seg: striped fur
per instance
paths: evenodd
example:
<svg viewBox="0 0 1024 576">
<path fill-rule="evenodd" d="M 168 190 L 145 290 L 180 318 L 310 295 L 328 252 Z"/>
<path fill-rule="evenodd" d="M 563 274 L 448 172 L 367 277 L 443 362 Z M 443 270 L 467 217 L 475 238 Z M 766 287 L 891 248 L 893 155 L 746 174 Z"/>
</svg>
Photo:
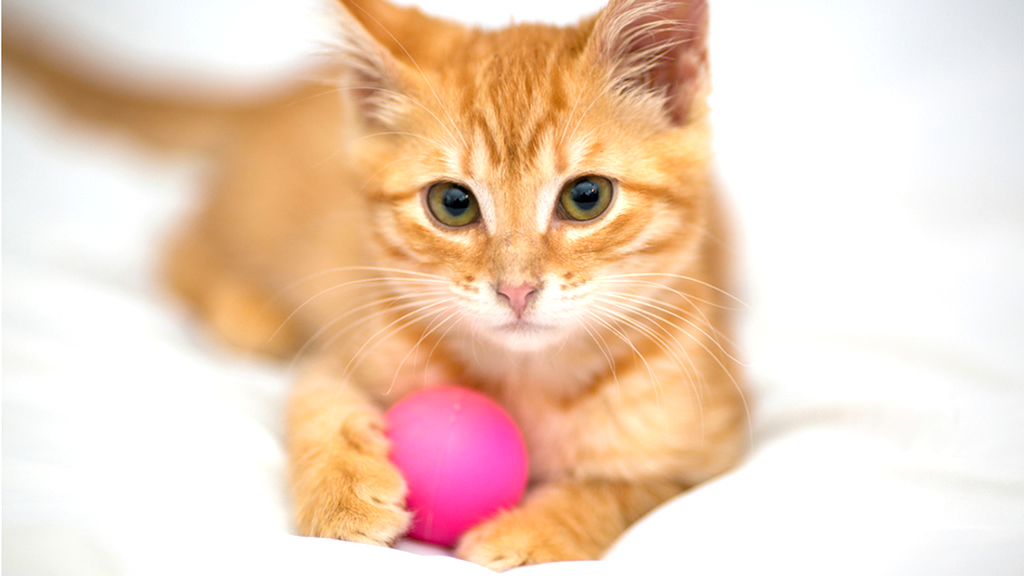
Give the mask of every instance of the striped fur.
<svg viewBox="0 0 1024 576">
<path fill-rule="evenodd" d="M 524 503 L 469 532 L 456 551 L 460 556 L 499 569 L 527 563 L 597 557 L 626 526 L 664 500 L 727 469 L 738 461 L 746 444 L 747 414 L 729 329 L 727 238 L 710 176 L 710 132 L 707 107 L 706 6 L 698 0 L 615 0 L 601 14 L 568 28 L 524 24 L 492 31 L 467 28 L 377 0 L 345 0 L 340 11 L 342 72 L 240 121 L 218 185 L 172 251 L 172 282 L 229 341 L 276 354 L 298 354 L 304 366 L 288 411 L 288 437 L 297 525 L 306 534 L 388 545 L 407 530 L 403 481 L 386 461 L 387 443 L 381 432 L 380 410 L 417 387 L 452 381 L 481 390 L 503 403 L 523 427 L 530 453 L 532 488 Z M 589 173 L 607 177 L 616 187 L 609 211 L 588 223 L 567 221 L 556 209 L 563 185 Z M 426 209 L 424 193 L 436 181 L 456 181 L 476 194 L 482 215 L 478 223 L 457 230 L 437 224 Z M 535 285 L 521 320 L 516 318 L 500 286 Z"/>
</svg>

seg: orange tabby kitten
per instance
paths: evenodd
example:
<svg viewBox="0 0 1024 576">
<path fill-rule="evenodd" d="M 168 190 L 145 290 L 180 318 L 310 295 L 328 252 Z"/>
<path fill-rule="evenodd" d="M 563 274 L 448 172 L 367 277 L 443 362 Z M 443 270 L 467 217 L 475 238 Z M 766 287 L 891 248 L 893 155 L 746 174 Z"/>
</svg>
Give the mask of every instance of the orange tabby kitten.
<svg viewBox="0 0 1024 576">
<path fill-rule="evenodd" d="M 306 359 L 287 410 L 287 440 L 296 523 L 301 533 L 387 546 L 409 528 L 405 483 L 388 460 L 381 411 L 415 388 L 453 382 L 479 390 L 503 404 L 523 429 L 530 456 L 531 486 L 522 504 L 468 531 L 455 550 L 458 556 L 496 569 L 547 561 L 595 558 L 631 523 L 669 498 L 734 466 L 745 448 L 747 415 L 729 338 L 725 238 L 710 174 L 706 3 L 702 0 L 613 0 L 601 13 L 570 28 L 522 24 L 494 32 L 468 28 L 377 0 L 343 0 L 340 10 L 342 66 L 333 86 L 312 84 L 265 108 L 201 115 L 227 118 L 220 153 L 225 165 L 204 206 L 173 248 L 168 272 L 174 285 L 225 339 L 241 347 Z M 169 124 L 166 111 L 159 107 L 151 114 Z"/>
</svg>

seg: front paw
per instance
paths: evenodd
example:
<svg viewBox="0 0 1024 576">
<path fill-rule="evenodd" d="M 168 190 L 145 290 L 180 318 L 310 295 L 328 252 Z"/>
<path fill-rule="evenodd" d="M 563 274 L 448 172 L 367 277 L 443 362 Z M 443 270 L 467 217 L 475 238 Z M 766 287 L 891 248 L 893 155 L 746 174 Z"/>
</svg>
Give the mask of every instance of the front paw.
<svg viewBox="0 0 1024 576">
<path fill-rule="evenodd" d="M 398 470 L 381 455 L 346 451 L 312 469 L 308 469 L 297 479 L 295 490 L 297 523 L 300 531 L 306 535 L 338 539 L 376 545 L 391 545 L 408 530 L 413 515 L 405 509 L 406 485 Z"/>
<path fill-rule="evenodd" d="M 455 556 L 497 571 L 501 571 L 524 565 L 560 561 L 593 559 L 599 555 L 600 549 L 587 545 L 586 536 L 578 534 L 557 522 L 526 509 L 516 509 L 502 514 L 469 530 L 461 539 L 455 551 Z"/>
</svg>

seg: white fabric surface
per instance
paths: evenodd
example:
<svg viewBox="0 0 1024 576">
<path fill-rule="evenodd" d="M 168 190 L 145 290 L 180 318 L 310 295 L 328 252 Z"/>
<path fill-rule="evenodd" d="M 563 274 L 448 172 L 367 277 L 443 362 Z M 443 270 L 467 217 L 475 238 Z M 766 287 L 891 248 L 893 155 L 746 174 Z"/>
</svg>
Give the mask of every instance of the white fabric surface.
<svg viewBox="0 0 1024 576">
<path fill-rule="evenodd" d="M 523 574 L 771 573 L 808 574 L 1022 574 L 1024 566 L 1024 7 L 995 0 L 779 2 L 724 1 L 712 3 L 717 141 L 721 177 L 738 215 L 745 286 L 744 336 L 754 410 L 754 449 L 741 468 L 668 503 L 635 525 L 601 561 L 521 568 Z M 284 479 L 280 408 L 291 375 L 286 367 L 229 353 L 206 338 L 153 278 L 159 245 L 196 198 L 205 172 L 201 159 L 159 157 L 117 136 L 74 127 L 22 82 L 5 73 L 3 110 L 3 574 L 481 574 L 487 571 L 411 542 L 396 550 L 291 536 Z M 317 26 L 283 16 L 312 2 L 154 1 L 105 0 L 89 10 L 66 0 L 10 0 L 3 5 L 7 23 L 51 31 L 62 49 L 121 79 L 143 73 L 140 85 L 159 88 L 184 76 L 235 98 L 293 70 Z M 506 21 L 511 5 L 423 2 L 428 10 L 494 24 Z M 598 6 L 592 2 L 565 2 L 553 13 L 543 2 L 515 3 L 516 18 L 567 21 Z"/>
</svg>

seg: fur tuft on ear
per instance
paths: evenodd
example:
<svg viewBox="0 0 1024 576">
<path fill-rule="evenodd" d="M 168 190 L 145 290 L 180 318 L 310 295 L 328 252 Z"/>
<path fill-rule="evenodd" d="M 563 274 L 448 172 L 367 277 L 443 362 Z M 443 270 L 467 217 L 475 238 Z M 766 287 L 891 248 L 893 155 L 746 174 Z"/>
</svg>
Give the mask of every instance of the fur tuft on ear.
<svg viewBox="0 0 1024 576">
<path fill-rule="evenodd" d="M 708 10 L 706 0 L 613 0 L 598 16 L 589 40 L 589 48 L 598 62 L 610 71 L 613 88 L 626 94 L 637 91 L 662 98 L 665 110 L 674 126 L 686 124 L 709 88 L 707 50 Z"/>
<path fill-rule="evenodd" d="M 341 60 L 344 71 L 341 87 L 349 94 L 358 107 L 363 117 L 371 123 L 387 126 L 391 125 L 402 112 L 407 103 L 404 65 L 368 30 L 386 30 L 383 24 L 360 2 L 344 0 L 336 4 L 337 19 L 340 29 L 330 48 Z M 372 2 L 374 8 L 385 4 L 381 2 Z"/>
</svg>

